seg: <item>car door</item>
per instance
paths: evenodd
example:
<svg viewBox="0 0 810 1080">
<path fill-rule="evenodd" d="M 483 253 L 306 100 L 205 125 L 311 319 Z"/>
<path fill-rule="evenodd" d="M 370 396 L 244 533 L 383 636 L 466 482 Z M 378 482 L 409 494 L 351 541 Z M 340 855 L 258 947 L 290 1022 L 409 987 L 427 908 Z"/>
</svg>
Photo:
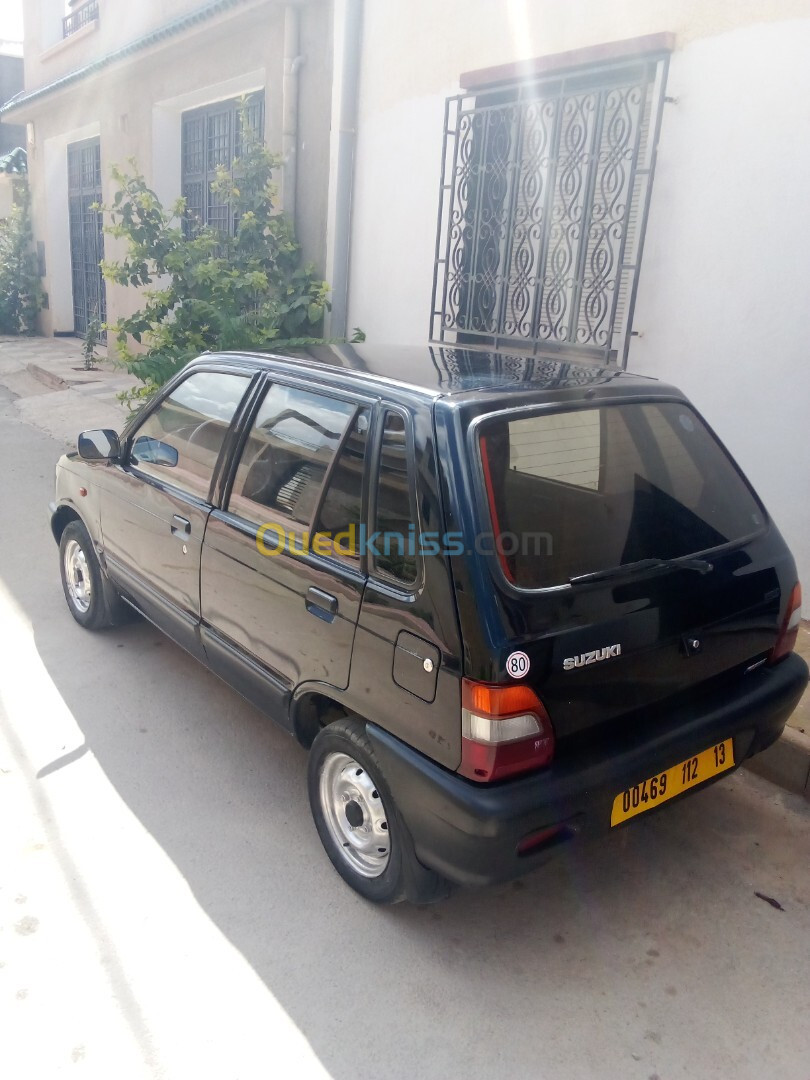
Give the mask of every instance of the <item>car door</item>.
<svg viewBox="0 0 810 1080">
<path fill-rule="evenodd" d="M 204 656 L 199 639 L 199 579 L 201 546 L 211 506 L 211 490 L 219 458 L 233 418 L 249 386 L 253 372 L 206 369 L 191 372 L 168 392 L 127 435 L 120 464 L 105 471 L 100 494 L 100 517 L 103 548 L 109 574 L 116 584 L 158 625 L 195 655 Z"/>
<path fill-rule="evenodd" d="M 367 560 L 368 576 L 355 636 L 350 686 L 344 702 L 365 716 L 370 709 L 388 731 L 449 768 L 456 769 L 461 756 L 459 683 L 461 651 L 455 602 L 446 561 L 446 549 L 455 542 L 445 530 L 437 484 L 431 415 L 424 409 L 382 403 L 374 444 L 377 448 L 369 479 Z"/>
<path fill-rule="evenodd" d="M 365 581 L 365 565 L 360 548 L 360 524 L 363 519 L 365 494 L 364 466 L 371 418 L 370 402 L 334 391 L 274 379 L 269 382 L 245 428 L 225 506 L 211 512 L 201 562 L 202 635 L 210 666 L 282 723 L 287 723 L 289 695 L 304 680 L 341 688 L 348 685 L 352 643 Z"/>
</svg>

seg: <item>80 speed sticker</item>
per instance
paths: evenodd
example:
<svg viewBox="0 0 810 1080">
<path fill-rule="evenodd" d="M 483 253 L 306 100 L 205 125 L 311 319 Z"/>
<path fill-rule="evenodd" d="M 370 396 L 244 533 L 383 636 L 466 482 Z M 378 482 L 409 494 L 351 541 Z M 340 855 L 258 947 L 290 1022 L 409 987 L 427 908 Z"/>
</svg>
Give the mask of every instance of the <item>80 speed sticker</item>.
<svg viewBox="0 0 810 1080">
<path fill-rule="evenodd" d="M 522 651 L 515 651 L 510 654 L 506 661 L 506 670 L 509 675 L 514 678 L 522 678 L 526 676 L 530 669 L 530 663 L 528 655 Z"/>
</svg>

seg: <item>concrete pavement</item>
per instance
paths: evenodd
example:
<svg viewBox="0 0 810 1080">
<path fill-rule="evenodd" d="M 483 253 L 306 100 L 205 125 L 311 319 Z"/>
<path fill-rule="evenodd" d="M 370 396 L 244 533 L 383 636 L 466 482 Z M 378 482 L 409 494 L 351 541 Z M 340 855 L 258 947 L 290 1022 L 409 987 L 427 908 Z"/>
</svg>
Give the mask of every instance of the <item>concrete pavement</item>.
<svg viewBox="0 0 810 1080">
<path fill-rule="evenodd" d="M 133 386 L 135 380 L 106 358 L 106 349 L 100 346 L 97 351 L 100 357 L 96 370 L 84 371 L 81 343 L 77 338 L 10 337 L 0 336 L 0 382 L 15 394 L 15 407 L 22 419 L 74 448 L 78 431 L 90 427 L 109 427 L 120 430 L 128 414 L 126 408 L 117 401 L 116 394 Z"/>
</svg>

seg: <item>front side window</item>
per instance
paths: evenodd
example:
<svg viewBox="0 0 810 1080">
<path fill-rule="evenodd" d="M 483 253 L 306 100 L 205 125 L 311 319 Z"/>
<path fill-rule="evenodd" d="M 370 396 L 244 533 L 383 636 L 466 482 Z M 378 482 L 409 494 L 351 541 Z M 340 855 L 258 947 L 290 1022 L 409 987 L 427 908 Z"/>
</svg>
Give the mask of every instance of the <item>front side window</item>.
<svg viewBox="0 0 810 1080">
<path fill-rule="evenodd" d="M 654 54 L 634 60 L 595 65 L 459 95 L 447 102 L 431 328 L 431 340 L 444 344 L 482 344 L 531 352 L 572 352 L 604 360 L 622 359 L 626 354 L 652 178 L 667 60 L 665 54 Z"/>
<path fill-rule="evenodd" d="M 378 553 L 374 558 L 374 567 L 377 572 L 408 586 L 415 584 L 418 575 L 416 549 L 417 545 L 416 510 L 410 447 L 410 437 L 404 417 L 399 412 L 389 411 L 385 414 L 380 451 L 379 469 L 374 504 L 374 545 Z"/>
<path fill-rule="evenodd" d="M 230 511 L 256 523 L 283 517 L 301 526 L 310 525 L 318 505 L 320 493 L 329 467 L 356 409 L 355 404 L 282 384 L 273 384 L 266 394 L 247 439 L 237 470 L 228 507 Z"/>
<path fill-rule="evenodd" d="M 135 431 L 130 452 L 130 464 L 139 471 L 167 482 L 201 498 L 207 499 L 214 469 L 232 418 L 249 384 L 249 376 L 215 372 L 197 372 L 184 379 Z"/>
<path fill-rule="evenodd" d="M 764 513 L 733 464 L 697 415 L 686 404 L 665 402 L 607 406 L 486 421 L 481 426 L 479 445 L 488 510 L 500 563 L 508 579 L 521 588 L 541 588 L 567 584 L 570 578 L 648 559 L 675 559 L 701 553 L 753 534 L 764 526 Z"/>
</svg>

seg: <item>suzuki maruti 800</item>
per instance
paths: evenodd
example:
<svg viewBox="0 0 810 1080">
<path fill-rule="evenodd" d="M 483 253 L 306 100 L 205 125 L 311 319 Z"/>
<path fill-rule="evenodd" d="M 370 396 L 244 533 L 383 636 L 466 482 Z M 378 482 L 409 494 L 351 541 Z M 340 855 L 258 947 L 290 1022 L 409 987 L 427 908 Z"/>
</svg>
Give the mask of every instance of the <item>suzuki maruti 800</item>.
<svg viewBox="0 0 810 1080">
<path fill-rule="evenodd" d="M 517 877 L 580 836 L 609 831 L 715 782 L 778 738 L 808 679 L 807 666 L 793 651 L 802 602 L 794 560 L 761 501 L 706 423 L 677 388 L 615 369 L 462 350 L 363 348 L 316 349 L 308 360 L 243 354 L 205 355 L 187 365 L 123 431 L 86 431 L 59 464 L 51 519 L 68 607 L 78 624 L 97 631 L 133 607 L 258 706 L 309 749 L 308 794 L 318 834 L 336 870 L 363 897 L 380 902 L 436 900 L 453 884 L 479 885 Z"/>
</svg>

